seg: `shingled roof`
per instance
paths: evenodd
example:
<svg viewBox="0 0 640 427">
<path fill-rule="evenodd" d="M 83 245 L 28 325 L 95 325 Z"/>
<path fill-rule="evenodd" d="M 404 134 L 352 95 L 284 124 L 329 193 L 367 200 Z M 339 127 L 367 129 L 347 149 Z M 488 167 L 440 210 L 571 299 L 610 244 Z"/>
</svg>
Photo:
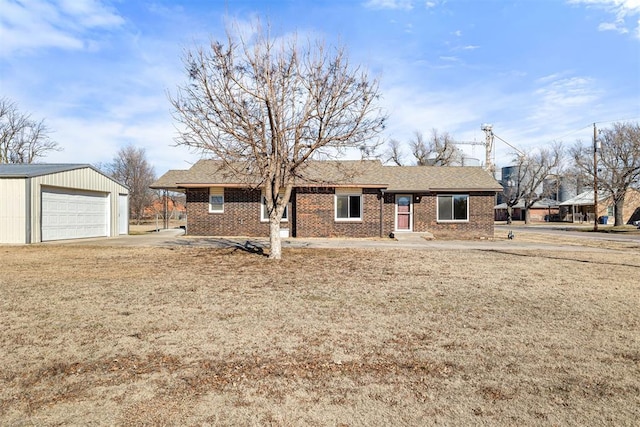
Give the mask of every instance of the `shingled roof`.
<svg viewBox="0 0 640 427">
<path fill-rule="evenodd" d="M 299 187 L 306 186 L 343 186 L 385 188 L 387 183 L 379 178 L 380 161 L 312 161 L 302 166 L 299 170 L 294 184 Z M 259 186 L 261 179 L 257 176 L 242 176 L 234 172 L 232 167 L 219 160 L 200 160 L 188 170 L 170 170 L 152 184 L 150 188 L 171 189 L 218 186 L 238 187 L 249 186 Z M 238 169 L 242 166 L 238 165 Z"/>
<path fill-rule="evenodd" d="M 502 187 L 488 172 L 479 167 L 456 167 L 434 166 L 381 166 L 379 174 L 388 184 L 387 191 L 392 192 L 448 191 L 501 191 Z"/>
<path fill-rule="evenodd" d="M 379 188 L 391 192 L 458 191 L 499 191 L 503 188 L 489 173 L 478 167 L 405 166 L 383 166 L 380 161 L 317 161 L 309 162 L 301 168 L 294 184 L 299 187 L 322 186 Z M 151 185 L 152 188 L 180 189 L 198 187 L 226 186 L 231 187 L 256 186 L 260 184 L 259 177 L 239 177 L 220 160 L 200 160 L 188 170 L 170 170 Z"/>
</svg>

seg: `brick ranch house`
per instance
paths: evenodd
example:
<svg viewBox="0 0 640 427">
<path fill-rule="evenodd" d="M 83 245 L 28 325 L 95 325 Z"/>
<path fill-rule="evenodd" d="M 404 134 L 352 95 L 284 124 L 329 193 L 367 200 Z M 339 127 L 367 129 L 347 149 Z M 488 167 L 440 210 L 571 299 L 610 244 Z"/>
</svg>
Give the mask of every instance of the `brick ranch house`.
<svg viewBox="0 0 640 427">
<path fill-rule="evenodd" d="M 430 232 L 437 238 L 493 238 L 495 194 L 503 189 L 490 174 L 478 167 L 383 166 L 379 161 L 311 161 L 301 170 L 293 189 L 281 226 L 282 237 L 380 237 L 402 232 Z M 203 236 L 268 236 L 269 229 L 262 191 L 257 180 L 251 183 L 238 179 L 225 167 L 223 162 L 215 160 L 200 160 L 188 170 L 170 170 L 153 184 L 151 188 L 186 192 L 187 234 Z"/>
</svg>

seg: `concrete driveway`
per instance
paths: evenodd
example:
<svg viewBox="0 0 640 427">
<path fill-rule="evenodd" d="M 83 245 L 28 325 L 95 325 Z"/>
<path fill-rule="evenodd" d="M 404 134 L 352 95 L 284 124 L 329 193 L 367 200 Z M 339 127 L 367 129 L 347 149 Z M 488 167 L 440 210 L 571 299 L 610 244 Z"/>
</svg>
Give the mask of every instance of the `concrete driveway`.
<svg viewBox="0 0 640 427">
<path fill-rule="evenodd" d="M 103 246 L 168 246 L 179 237 L 184 235 L 184 230 L 179 228 L 174 229 L 166 229 L 155 232 L 150 232 L 141 234 L 123 235 L 116 237 L 105 237 L 67 240 L 60 240 L 40 243 L 45 245 L 52 244 L 67 244 L 80 245 Z"/>
</svg>

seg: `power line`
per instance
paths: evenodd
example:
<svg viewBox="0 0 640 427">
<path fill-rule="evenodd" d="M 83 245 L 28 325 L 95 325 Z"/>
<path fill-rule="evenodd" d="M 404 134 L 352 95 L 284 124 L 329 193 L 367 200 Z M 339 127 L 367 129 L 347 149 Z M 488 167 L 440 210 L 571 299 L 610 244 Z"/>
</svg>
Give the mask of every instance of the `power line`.
<svg viewBox="0 0 640 427">
<path fill-rule="evenodd" d="M 631 118 L 622 119 L 608 120 L 592 122 L 578 129 L 572 131 L 559 137 L 553 138 L 551 140 L 561 140 L 569 136 L 586 129 L 591 128 L 594 124 L 598 125 L 599 124 L 603 124 L 619 122 L 623 122 L 635 120 L 640 120 L 640 117 L 629 117 Z"/>
<path fill-rule="evenodd" d="M 591 124 L 585 126 L 581 128 L 568 133 L 562 136 L 557 138 L 553 138 L 553 140 L 561 140 L 565 138 L 566 137 L 581 131 L 591 127 L 593 124 L 594 123 L 589 123 Z"/>
<path fill-rule="evenodd" d="M 640 120 L 640 117 L 631 117 L 633 118 L 620 119 L 604 121 L 599 121 L 593 122 L 596 124 L 609 123 L 620 122 L 624 122 L 634 120 Z M 587 126 L 590 126 L 594 123 L 591 124 Z"/>
</svg>

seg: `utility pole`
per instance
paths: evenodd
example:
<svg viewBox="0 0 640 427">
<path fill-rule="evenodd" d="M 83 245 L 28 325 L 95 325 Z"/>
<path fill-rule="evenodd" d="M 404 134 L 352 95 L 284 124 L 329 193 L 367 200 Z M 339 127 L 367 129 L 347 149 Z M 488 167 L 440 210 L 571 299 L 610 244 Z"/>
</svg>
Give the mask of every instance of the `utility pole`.
<svg viewBox="0 0 640 427">
<path fill-rule="evenodd" d="M 596 232 L 598 231 L 598 177 L 597 154 L 597 135 L 596 122 L 593 125 L 593 150 L 594 182 L 593 186 L 594 190 L 594 214 L 595 218 L 593 231 Z"/>
</svg>

